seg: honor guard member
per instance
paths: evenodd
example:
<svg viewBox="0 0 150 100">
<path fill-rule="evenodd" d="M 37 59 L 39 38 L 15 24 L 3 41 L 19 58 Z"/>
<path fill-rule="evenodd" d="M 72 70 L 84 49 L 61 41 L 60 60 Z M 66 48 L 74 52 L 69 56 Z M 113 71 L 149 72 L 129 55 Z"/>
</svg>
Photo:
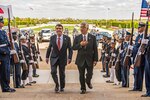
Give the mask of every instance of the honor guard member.
<svg viewBox="0 0 150 100">
<path fill-rule="evenodd" d="M 145 82 L 146 90 L 146 94 L 142 95 L 142 97 L 150 97 L 150 36 L 149 34 L 148 45 L 146 42 L 147 46 L 145 56 Z"/>
<path fill-rule="evenodd" d="M 3 17 L 1 15 L 0 18 L 0 81 L 2 92 L 14 92 L 17 90 L 10 88 L 9 84 L 10 82 L 10 52 L 11 54 L 10 48 L 10 44 L 8 39 L 7 34 L 3 29 L 2 31 L 2 28 L 4 25 Z"/>
<path fill-rule="evenodd" d="M 13 73 L 13 78 L 15 83 L 13 84 L 15 84 L 15 88 L 22 88 L 21 85 L 21 67 L 20 62 L 15 64 L 16 63 L 12 62 L 13 69 L 15 69 L 13 71 L 14 75 Z M 17 32 L 13 31 L 15 32 L 12 32 L 12 34 L 13 36 L 15 49 L 18 55 L 19 55 L 19 50 L 20 52 L 19 48 L 18 37 Z"/>
<path fill-rule="evenodd" d="M 122 34 L 118 34 L 119 36 L 118 35 L 118 40 L 117 53 L 116 51 L 117 56 L 117 60 L 118 60 L 118 56 L 122 54 L 119 53 L 123 53 L 121 51 L 121 46 L 124 40 L 124 36 L 123 38 Z M 119 62 L 119 66 L 116 66 L 116 63 L 115 66 L 116 77 L 118 81 L 118 86 L 122 80 L 121 69 L 122 67 L 120 63 Z M 114 62 L 117 63 L 117 62 L 118 61 Z M 120 59 L 119 58 L 119 60 L 120 60 Z"/>
<path fill-rule="evenodd" d="M 116 53 L 117 51 L 115 47 L 116 43 L 115 39 L 112 39 L 111 43 L 110 56 L 109 66 L 110 70 L 110 80 L 106 81 L 108 83 L 113 83 L 118 84 L 118 83 L 115 72 L 115 65 L 116 57 Z"/>
<path fill-rule="evenodd" d="M 23 82 L 22 87 L 26 88 L 25 87 L 25 86 L 28 75 L 29 71 L 28 73 L 29 65 L 29 60 L 30 60 L 29 56 L 30 58 L 29 53 L 27 43 L 26 37 L 22 35 L 20 38 L 21 45 L 20 43 L 21 47 L 19 48 L 23 48 L 22 49 L 21 53 L 22 51 L 25 59 L 25 61 L 21 62 L 22 68 L 22 84 Z M 28 64 L 27 65 L 27 66 L 24 67 L 23 64 L 24 63 Z"/>
<path fill-rule="evenodd" d="M 111 45 L 110 47 L 111 41 L 111 36 L 109 34 L 107 37 L 107 43 L 106 41 L 107 45 L 106 43 L 105 53 L 105 57 L 104 61 L 105 65 L 104 63 L 106 70 L 106 74 L 104 75 L 102 76 L 106 78 L 109 77 L 110 77 L 109 67 L 108 66 L 110 58 L 110 53 Z"/>
<path fill-rule="evenodd" d="M 36 69 L 39 68 L 38 61 L 38 53 L 35 43 L 35 35 L 33 34 L 34 35 L 30 35 L 31 47 L 33 55 L 34 62 L 36 66 L 37 67 L 33 67 L 33 77 L 38 77 L 40 76 L 36 73 Z"/>
<path fill-rule="evenodd" d="M 132 90 L 129 91 L 142 91 L 143 86 L 143 82 L 144 70 L 144 62 L 145 64 L 144 59 L 145 61 L 144 55 L 141 56 L 143 56 L 141 60 L 143 60 L 140 62 L 142 62 L 140 66 L 141 67 L 134 66 L 134 86 Z M 145 25 L 146 27 L 145 23 L 141 22 L 139 24 L 138 30 L 138 34 L 135 40 L 135 43 L 133 47 L 133 53 L 132 51 L 133 59 L 133 63 L 135 61 L 136 55 L 138 52 L 138 50 L 141 44 L 141 41 L 143 37 L 143 35 L 145 31 Z"/>
<path fill-rule="evenodd" d="M 106 72 L 106 66 L 104 65 L 105 53 L 106 43 L 107 39 L 107 35 L 105 34 L 103 34 L 103 39 L 101 43 L 102 43 L 102 45 L 101 56 L 100 61 L 102 61 L 102 68 L 101 72 Z"/>
<path fill-rule="evenodd" d="M 121 72 L 122 74 L 122 87 L 129 87 L 129 73 L 130 69 L 129 71 L 131 64 L 131 58 L 130 60 L 130 64 L 128 65 L 123 65 L 122 68 Z M 127 30 L 125 36 L 125 41 L 123 43 L 123 57 L 121 63 L 121 64 L 125 64 L 123 63 L 128 49 L 131 35 Z"/>
<path fill-rule="evenodd" d="M 32 68 L 28 68 L 32 66 L 30 66 L 31 64 L 31 60 L 30 62 L 31 56 L 31 55 L 29 51 L 29 48 L 27 44 L 27 40 L 25 36 L 22 36 L 20 37 L 21 41 L 22 49 L 24 54 L 25 60 L 27 64 L 27 68 L 28 66 L 27 70 L 23 70 L 22 77 L 23 85 L 25 88 L 25 85 L 27 77 L 29 78 L 29 83 L 26 84 L 26 86 L 31 86 L 32 84 L 33 83 L 37 83 L 34 81 L 32 81 L 32 73 L 30 69 Z"/>
</svg>

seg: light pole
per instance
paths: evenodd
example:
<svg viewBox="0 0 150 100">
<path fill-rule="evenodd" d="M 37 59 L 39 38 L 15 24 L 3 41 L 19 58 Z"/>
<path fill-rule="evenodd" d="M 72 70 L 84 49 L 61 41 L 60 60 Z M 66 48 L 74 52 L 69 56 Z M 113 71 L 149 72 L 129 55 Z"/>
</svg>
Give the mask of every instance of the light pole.
<svg viewBox="0 0 150 100">
<path fill-rule="evenodd" d="M 106 29 L 107 27 L 108 17 L 110 8 L 105 9 L 107 10 L 106 22 Z"/>
</svg>

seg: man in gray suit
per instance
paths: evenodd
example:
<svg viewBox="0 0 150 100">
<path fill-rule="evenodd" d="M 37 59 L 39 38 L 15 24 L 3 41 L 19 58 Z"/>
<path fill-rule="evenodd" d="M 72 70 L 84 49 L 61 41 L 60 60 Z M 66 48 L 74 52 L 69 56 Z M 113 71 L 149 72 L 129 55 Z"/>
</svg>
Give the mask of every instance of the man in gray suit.
<svg viewBox="0 0 150 100">
<path fill-rule="evenodd" d="M 82 34 L 81 34 L 75 38 L 73 45 L 73 49 L 76 50 L 78 50 L 76 61 L 75 63 L 77 64 L 80 76 L 79 75 L 80 79 L 81 89 L 81 94 L 85 94 L 86 92 L 86 87 L 85 82 L 90 89 L 92 89 L 93 88 L 91 82 L 92 77 L 93 73 L 93 65 L 94 67 L 97 63 L 98 59 L 98 53 L 97 48 L 96 37 L 88 33 L 89 26 L 86 22 L 82 22 L 84 23 L 81 23 L 80 30 Z M 85 77 L 85 69 L 87 69 L 86 79 Z"/>
<path fill-rule="evenodd" d="M 56 32 L 58 34 L 51 36 L 49 46 L 47 50 L 46 57 L 46 62 L 48 65 L 49 59 L 50 57 L 51 73 L 52 77 L 56 85 L 55 88 L 55 92 L 58 93 L 59 91 L 59 85 L 60 87 L 60 92 L 63 92 L 65 87 L 65 67 L 66 65 L 71 63 L 72 55 L 73 53 L 71 45 L 71 41 L 69 37 L 65 35 L 63 35 L 63 26 L 60 24 L 58 24 L 55 26 Z M 57 74 L 57 68 L 59 65 L 59 72 L 60 82 L 60 86 L 59 84 Z M 69 53 L 67 57 L 67 51 L 68 49 L 68 53 Z"/>
</svg>

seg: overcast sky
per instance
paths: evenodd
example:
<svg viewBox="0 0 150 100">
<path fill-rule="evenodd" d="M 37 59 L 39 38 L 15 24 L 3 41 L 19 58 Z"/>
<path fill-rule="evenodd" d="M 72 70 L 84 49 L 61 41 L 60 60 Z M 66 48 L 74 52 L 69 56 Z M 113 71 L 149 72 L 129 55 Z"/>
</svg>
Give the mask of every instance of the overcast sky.
<svg viewBox="0 0 150 100">
<path fill-rule="evenodd" d="M 69 18 L 67 17 L 75 18 L 88 19 L 86 18 L 93 19 L 107 19 L 105 18 L 112 19 L 110 18 L 117 19 L 130 19 L 131 17 L 131 13 L 134 12 L 135 12 L 135 18 L 138 18 L 139 20 L 141 3 L 142 0 L 0 0 L 0 5 L 12 5 L 13 11 L 14 16 L 25 17 L 30 17 L 43 18 L 41 17 L 50 18 Z M 33 10 L 32 10 L 29 8 L 33 8 Z"/>
</svg>

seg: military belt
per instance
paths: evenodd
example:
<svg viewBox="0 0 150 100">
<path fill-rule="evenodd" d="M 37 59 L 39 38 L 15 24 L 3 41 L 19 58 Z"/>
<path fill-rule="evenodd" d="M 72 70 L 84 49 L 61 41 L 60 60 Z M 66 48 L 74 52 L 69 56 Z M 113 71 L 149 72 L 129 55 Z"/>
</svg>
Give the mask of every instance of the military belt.
<svg viewBox="0 0 150 100">
<path fill-rule="evenodd" d="M 0 44 L 0 48 L 7 46 L 7 44 L 2 44 L 1 46 Z"/>
</svg>

